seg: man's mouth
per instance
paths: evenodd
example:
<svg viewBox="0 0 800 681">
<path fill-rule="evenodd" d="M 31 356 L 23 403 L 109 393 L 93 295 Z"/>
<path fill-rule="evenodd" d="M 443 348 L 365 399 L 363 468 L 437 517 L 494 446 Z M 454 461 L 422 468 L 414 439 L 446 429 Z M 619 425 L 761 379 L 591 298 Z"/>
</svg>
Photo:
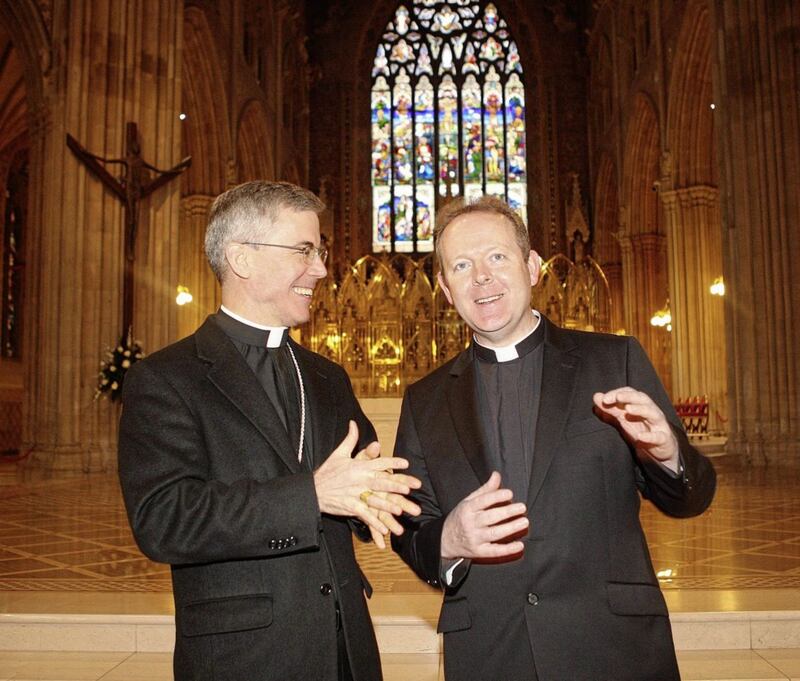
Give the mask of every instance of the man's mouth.
<svg viewBox="0 0 800 681">
<path fill-rule="evenodd" d="M 292 288 L 293 292 L 299 295 L 307 298 L 311 298 L 313 294 L 313 289 L 305 287 L 294 286 Z"/>
<path fill-rule="evenodd" d="M 491 303 L 496 301 L 502 298 L 504 294 L 500 293 L 495 295 L 477 299 L 474 301 L 479 305 L 483 305 Z"/>
</svg>

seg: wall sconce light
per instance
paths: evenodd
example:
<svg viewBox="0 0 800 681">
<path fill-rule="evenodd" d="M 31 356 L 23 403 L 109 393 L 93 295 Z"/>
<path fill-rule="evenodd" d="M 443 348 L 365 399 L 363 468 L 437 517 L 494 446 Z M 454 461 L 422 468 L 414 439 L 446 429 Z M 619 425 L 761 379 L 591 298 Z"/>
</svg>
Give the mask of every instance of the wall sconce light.
<svg viewBox="0 0 800 681">
<path fill-rule="evenodd" d="M 180 306 L 183 306 L 193 301 L 193 297 L 188 288 L 179 284 L 177 287 L 176 303 Z"/>
<path fill-rule="evenodd" d="M 668 300 L 664 307 L 656 312 L 651 318 L 650 322 L 652 326 L 659 327 L 665 327 L 668 332 L 671 332 L 672 328 L 671 321 L 671 315 L 669 307 L 669 303 Z"/>
<path fill-rule="evenodd" d="M 709 290 L 712 295 L 720 296 L 721 297 L 725 295 L 725 286 L 724 281 L 722 276 L 718 276 L 720 277 L 715 278 Z"/>
</svg>

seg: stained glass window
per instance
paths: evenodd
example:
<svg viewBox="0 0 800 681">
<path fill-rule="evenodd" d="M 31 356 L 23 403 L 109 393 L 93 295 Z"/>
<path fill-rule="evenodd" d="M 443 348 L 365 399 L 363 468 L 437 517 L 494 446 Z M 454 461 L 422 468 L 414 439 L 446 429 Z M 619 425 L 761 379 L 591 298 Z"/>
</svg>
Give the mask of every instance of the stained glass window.
<svg viewBox="0 0 800 681">
<path fill-rule="evenodd" d="M 398 7 L 380 39 L 373 64 L 371 100 L 373 247 L 375 251 L 422 253 L 433 250 L 434 211 L 453 197 L 464 196 L 468 200 L 487 194 L 502 197 L 527 221 L 526 131 L 525 126 L 526 101 L 519 53 L 508 26 L 493 3 L 482 0 L 410 0 Z"/>
</svg>

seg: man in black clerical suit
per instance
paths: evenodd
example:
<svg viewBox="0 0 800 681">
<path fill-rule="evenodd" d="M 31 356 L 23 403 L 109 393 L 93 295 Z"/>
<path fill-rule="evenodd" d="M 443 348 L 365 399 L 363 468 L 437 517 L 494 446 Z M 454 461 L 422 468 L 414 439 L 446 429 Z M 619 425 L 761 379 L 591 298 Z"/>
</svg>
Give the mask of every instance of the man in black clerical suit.
<svg viewBox="0 0 800 681">
<path fill-rule="evenodd" d="M 119 446 L 119 473 L 129 519 L 139 546 L 147 556 L 172 565 L 176 628 L 174 671 L 176 681 L 237 681 L 260 679 L 343 681 L 377 681 L 382 678 L 376 642 L 364 596 L 371 590 L 354 557 L 351 528 L 383 547 L 386 534 L 403 531 L 394 515 L 420 512 L 405 496 L 419 481 L 391 470 L 407 467 L 405 460 L 379 456 L 374 430 L 356 401 L 348 378 L 342 368 L 288 339 L 288 328 L 308 321 L 312 290 L 326 272 L 317 216 L 324 206 L 312 193 L 288 183 L 250 182 L 221 194 L 211 208 L 205 244 L 208 261 L 221 283 L 222 307 L 193 334 L 134 365 L 125 379 Z"/>
<path fill-rule="evenodd" d="M 395 452 L 409 459 L 411 472 L 423 485 L 409 496 L 423 508 L 419 516 L 402 520 L 407 532 L 392 539 L 393 546 L 422 579 L 445 590 L 438 630 L 444 633 L 444 664 L 447 681 L 671 681 L 679 678 L 667 610 L 652 566 L 639 518 L 640 494 L 670 516 L 684 517 L 702 513 L 713 497 L 716 477 L 711 464 L 690 445 L 666 394 L 642 348 L 633 338 L 560 329 L 530 307 L 530 290 L 540 275 L 540 258 L 530 247 L 525 225 L 506 203 L 487 197 L 469 205 L 451 205 L 437 220 L 435 238 L 442 290 L 474 333 L 470 348 L 405 391 Z"/>
</svg>

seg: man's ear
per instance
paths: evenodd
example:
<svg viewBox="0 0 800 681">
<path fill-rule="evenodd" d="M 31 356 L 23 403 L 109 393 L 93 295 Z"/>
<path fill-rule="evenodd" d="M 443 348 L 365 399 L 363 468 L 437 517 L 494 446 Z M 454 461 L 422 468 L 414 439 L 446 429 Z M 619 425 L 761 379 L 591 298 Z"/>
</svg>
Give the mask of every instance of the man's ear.
<svg viewBox="0 0 800 681">
<path fill-rule="evenodd" d="M 538 253 L 534 250 L 530 250 L 527 264 L 530 274 L 530 279 L 532 288 L 538 283 L 541 273 L 541 259 Z"/>
<path fill-rule="evenodd" d="M 243 244 L 236 242 L 230 242 L 225 249 L 225 255 L 229 270 L 236 276 L 243 279 L 250 278 L 251 268 L 250 257 L 251 253 L 249 249 Z"/>
<path fill-rule="evenodd" d="M 437 279 L 442 290 L 446 298 L 451 305 L 454 305 L 451 293 L 445 281 L 445 278 L 440 270 L 437 274 Z"/>
</svg>

